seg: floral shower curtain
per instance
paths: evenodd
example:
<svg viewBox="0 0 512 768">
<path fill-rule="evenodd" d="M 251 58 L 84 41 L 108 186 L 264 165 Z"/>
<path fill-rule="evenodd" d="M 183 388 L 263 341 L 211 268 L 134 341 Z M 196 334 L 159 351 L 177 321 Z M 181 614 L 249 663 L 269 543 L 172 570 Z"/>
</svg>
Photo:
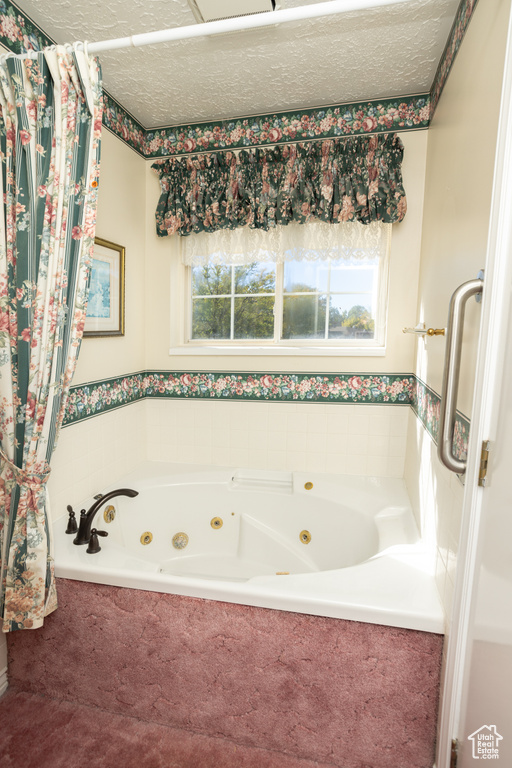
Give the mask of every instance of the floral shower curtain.
<svg viewBox="0 0 512 768">
<path fill-rule="evenodd" d="M 56 46 L 32 56 L 5 56 L 0 59 L 0 129 L 2 214 L 0 218 L 0 445 L 0 610 L 3 632 L 40 627 L 46 615 L 57 608 L 49 527 L 46 512 L 46 481 L 77 358 L 85 320 L 89 268 L 94 242 L 102 113 L 100 64 L 76 46 Z"/>
</svg>

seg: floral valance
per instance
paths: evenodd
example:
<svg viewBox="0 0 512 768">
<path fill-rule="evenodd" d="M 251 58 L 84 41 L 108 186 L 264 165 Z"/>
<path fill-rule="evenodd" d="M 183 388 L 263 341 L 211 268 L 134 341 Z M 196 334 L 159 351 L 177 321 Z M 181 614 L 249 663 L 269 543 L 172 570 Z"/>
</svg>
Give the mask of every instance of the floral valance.
<svg viewBox="0 0 512 768">
<path fill-rule="evenodd" d="M 152 168 L 159 174 L 162 192 L 156 211 L 157 235 L 162 236 L 176 234 L 183 235 L 244 227 L 266 230 L 292 222 L 307 223 L 313 220 L 334 223 L 354 221 L 366 224 L 376 221 L 391 223 L 402 221 L 406 211 L 406 199 L 401 172 L 403 145 L 396 133 L 368 136 L 243 150 L 238 153 L 230 151 L 203 154 L 154 162 Z"/>
</svg>

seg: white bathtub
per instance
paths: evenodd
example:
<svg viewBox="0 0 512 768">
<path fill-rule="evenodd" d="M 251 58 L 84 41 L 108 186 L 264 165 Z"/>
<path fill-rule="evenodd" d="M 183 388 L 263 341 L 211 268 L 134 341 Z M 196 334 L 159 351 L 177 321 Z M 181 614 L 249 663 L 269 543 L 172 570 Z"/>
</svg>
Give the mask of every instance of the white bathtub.
<svg viewBox="0 0 512 768">
<path fill-rule="evenodd" d="M 139 491 L 137 498 L 117 497 L 106 503 L 98 512 L 92 526 L 108 532 L 108 538 L 100 538 L 101 552 L 87 555 L 86 547 L 72 544 L 74 536 L 65 534 L 67 512 L 54 523 L 55 568 L 59 577 L 230 602 L 442 633 L 445 625 L 435 585 L 433 552 L 420 540 L 402 479 L 326 475 L 300 472 L 288 473 L 149 463 L 123 477 L 100 492 L 126 487 Z M 93 504 L 93 499 L 69 500 L 76 512 Z M 103 511 L 111 504 L 115 509 L 114 521 L 106 523 Z"/>
</svg>

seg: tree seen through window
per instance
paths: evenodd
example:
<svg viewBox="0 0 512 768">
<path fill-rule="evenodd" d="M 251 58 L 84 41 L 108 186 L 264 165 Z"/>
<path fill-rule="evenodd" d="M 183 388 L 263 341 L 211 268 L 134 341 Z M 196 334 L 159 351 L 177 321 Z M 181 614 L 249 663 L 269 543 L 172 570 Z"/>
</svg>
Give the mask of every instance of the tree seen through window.
<svg viewBox="0 0 512 768">
<path fill-rule="evenodd" d="M 373 339 L 375 335 L 375 299 L 378 276 L 378 262 L 290 262 L 282 264 L 259 262 L 241 266 L 209 265 L 192 268 L 192 319 L 191 338 L 211 340 L 288 340 Z M 279 308 L 279 316 L 274 311 L 274 307 Z"/>
</svg>

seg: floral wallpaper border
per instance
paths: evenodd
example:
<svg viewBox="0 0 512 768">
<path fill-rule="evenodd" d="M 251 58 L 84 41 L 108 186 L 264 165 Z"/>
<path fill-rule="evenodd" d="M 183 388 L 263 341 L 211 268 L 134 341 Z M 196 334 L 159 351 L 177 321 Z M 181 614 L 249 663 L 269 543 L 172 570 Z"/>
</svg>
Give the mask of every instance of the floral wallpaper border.
<svg viewBox="0 0 512 768">
<path fill-rule="evenodd" d="M 53 45 L 55 41 L 48 37 L 30 18 L 26 16 L 22 10 L 8 0 L 0 0 L 0 43 L 16 54 L 24 53 L 31 50 L 38 51 L 45 47 Z"/>
<path fill-rule="evenodd" d="M 341 374 L 239 373 L 203 373 L 154 372 L 145 374 L 145 397 L 197 398 L 257 401 L 298 402 L 330 402 L 356 404 L 405 404 L 409 403 L 413 386 L 413 377 L 401 374 Z"/>
<path fill-rule="evenodd" d="M 441 94 L 451 69 L 456 56 L 466 32 L 474 11 L 477 4 L 478 0 L 461 0 L 449 37 L 442 56 L 430 91 L 431 105 L 431 119 L 435 111 Z"/>
<path fill-rule="evenodd" d="M 146 157 L 146 151 L 147 141 L 146 136 L 147 132 L 145 128 L 132 117 L 108 92 L 104 90 L 103 95 L 104 108 L 103 115 L 103 125 L 111 131 L 139 154 L 143 157 Z"/>
<path fill-rule="evenodd" d="M 401 374 L 329 374 L 247 373 L 146 371 L 115 378 L 84 384 L 71 388 L 64 421 L 65 426 L 145 398 L 204 399 L 282 402 L 327 402 L 356 404 L 410 404 L 414 386 L 414 376 Z"/>
<path fill-rule="evenodd" d="M 74 386 L 70 388 L 66 410 L 62 426 L 67 426 L 91 417 L 96 416 L 138 401 L 145 397 L 144 385 L 145 373 L 141 372 Z"/>
<path fill-rule="evenodd" d="M 411 406 L 424 427 L 436 445 L 438 444 L 440 409 L 440 396 L 420 379 L 414 375 L 414 382 L 411 400 Z M 453 455 L 460 460 L 466 460 L 467 456 L 470 425 L 469 419 L 457 411 L 454 435 L 454 446 Z"/>
<path fill-rule="evenodd" d="M 356 404 L 410 405 L 436 445 L 439 428 L 439 395 L 413 374 L 365 374 L 361 373 L 331 374 L 250 373 L 143 371 L 123 376 L 71 387 L 63 426 L 68 426 L 146 398 L 179 399 L 208 399 L 237 401 L 290 402 Z M 462 414 L 457 412 L 454 455 L 463 461 L 467 456 L 470 421 Z"/>
<path fill-rule="evenodd" d="M 147 129 L 135 120 L 108 92 L 104 92 L 103 124 L 145 159 L 186 154 L 192 152 L 255 146 L 383 132 L 428 128 L 430 121 L 478 0 L 461 0 L 453 26 L 429 94 L 331 106 L 188 125 Z M 0 0 L 0 43 L 15 53 L 36 50 L 55 43 L 25 13 L 9 0 Z"/>
<path fill-rule="evenodd" d="M 146 157 L 153 158 L 221 149 L 230 149 L 323 139 L 411 129 L 427 128 L 430 120 L 430 94 L 417 96 L 362 102 L 239 118 L 221 121 L 149 130 L 146 134 Z"/>
</svg>

